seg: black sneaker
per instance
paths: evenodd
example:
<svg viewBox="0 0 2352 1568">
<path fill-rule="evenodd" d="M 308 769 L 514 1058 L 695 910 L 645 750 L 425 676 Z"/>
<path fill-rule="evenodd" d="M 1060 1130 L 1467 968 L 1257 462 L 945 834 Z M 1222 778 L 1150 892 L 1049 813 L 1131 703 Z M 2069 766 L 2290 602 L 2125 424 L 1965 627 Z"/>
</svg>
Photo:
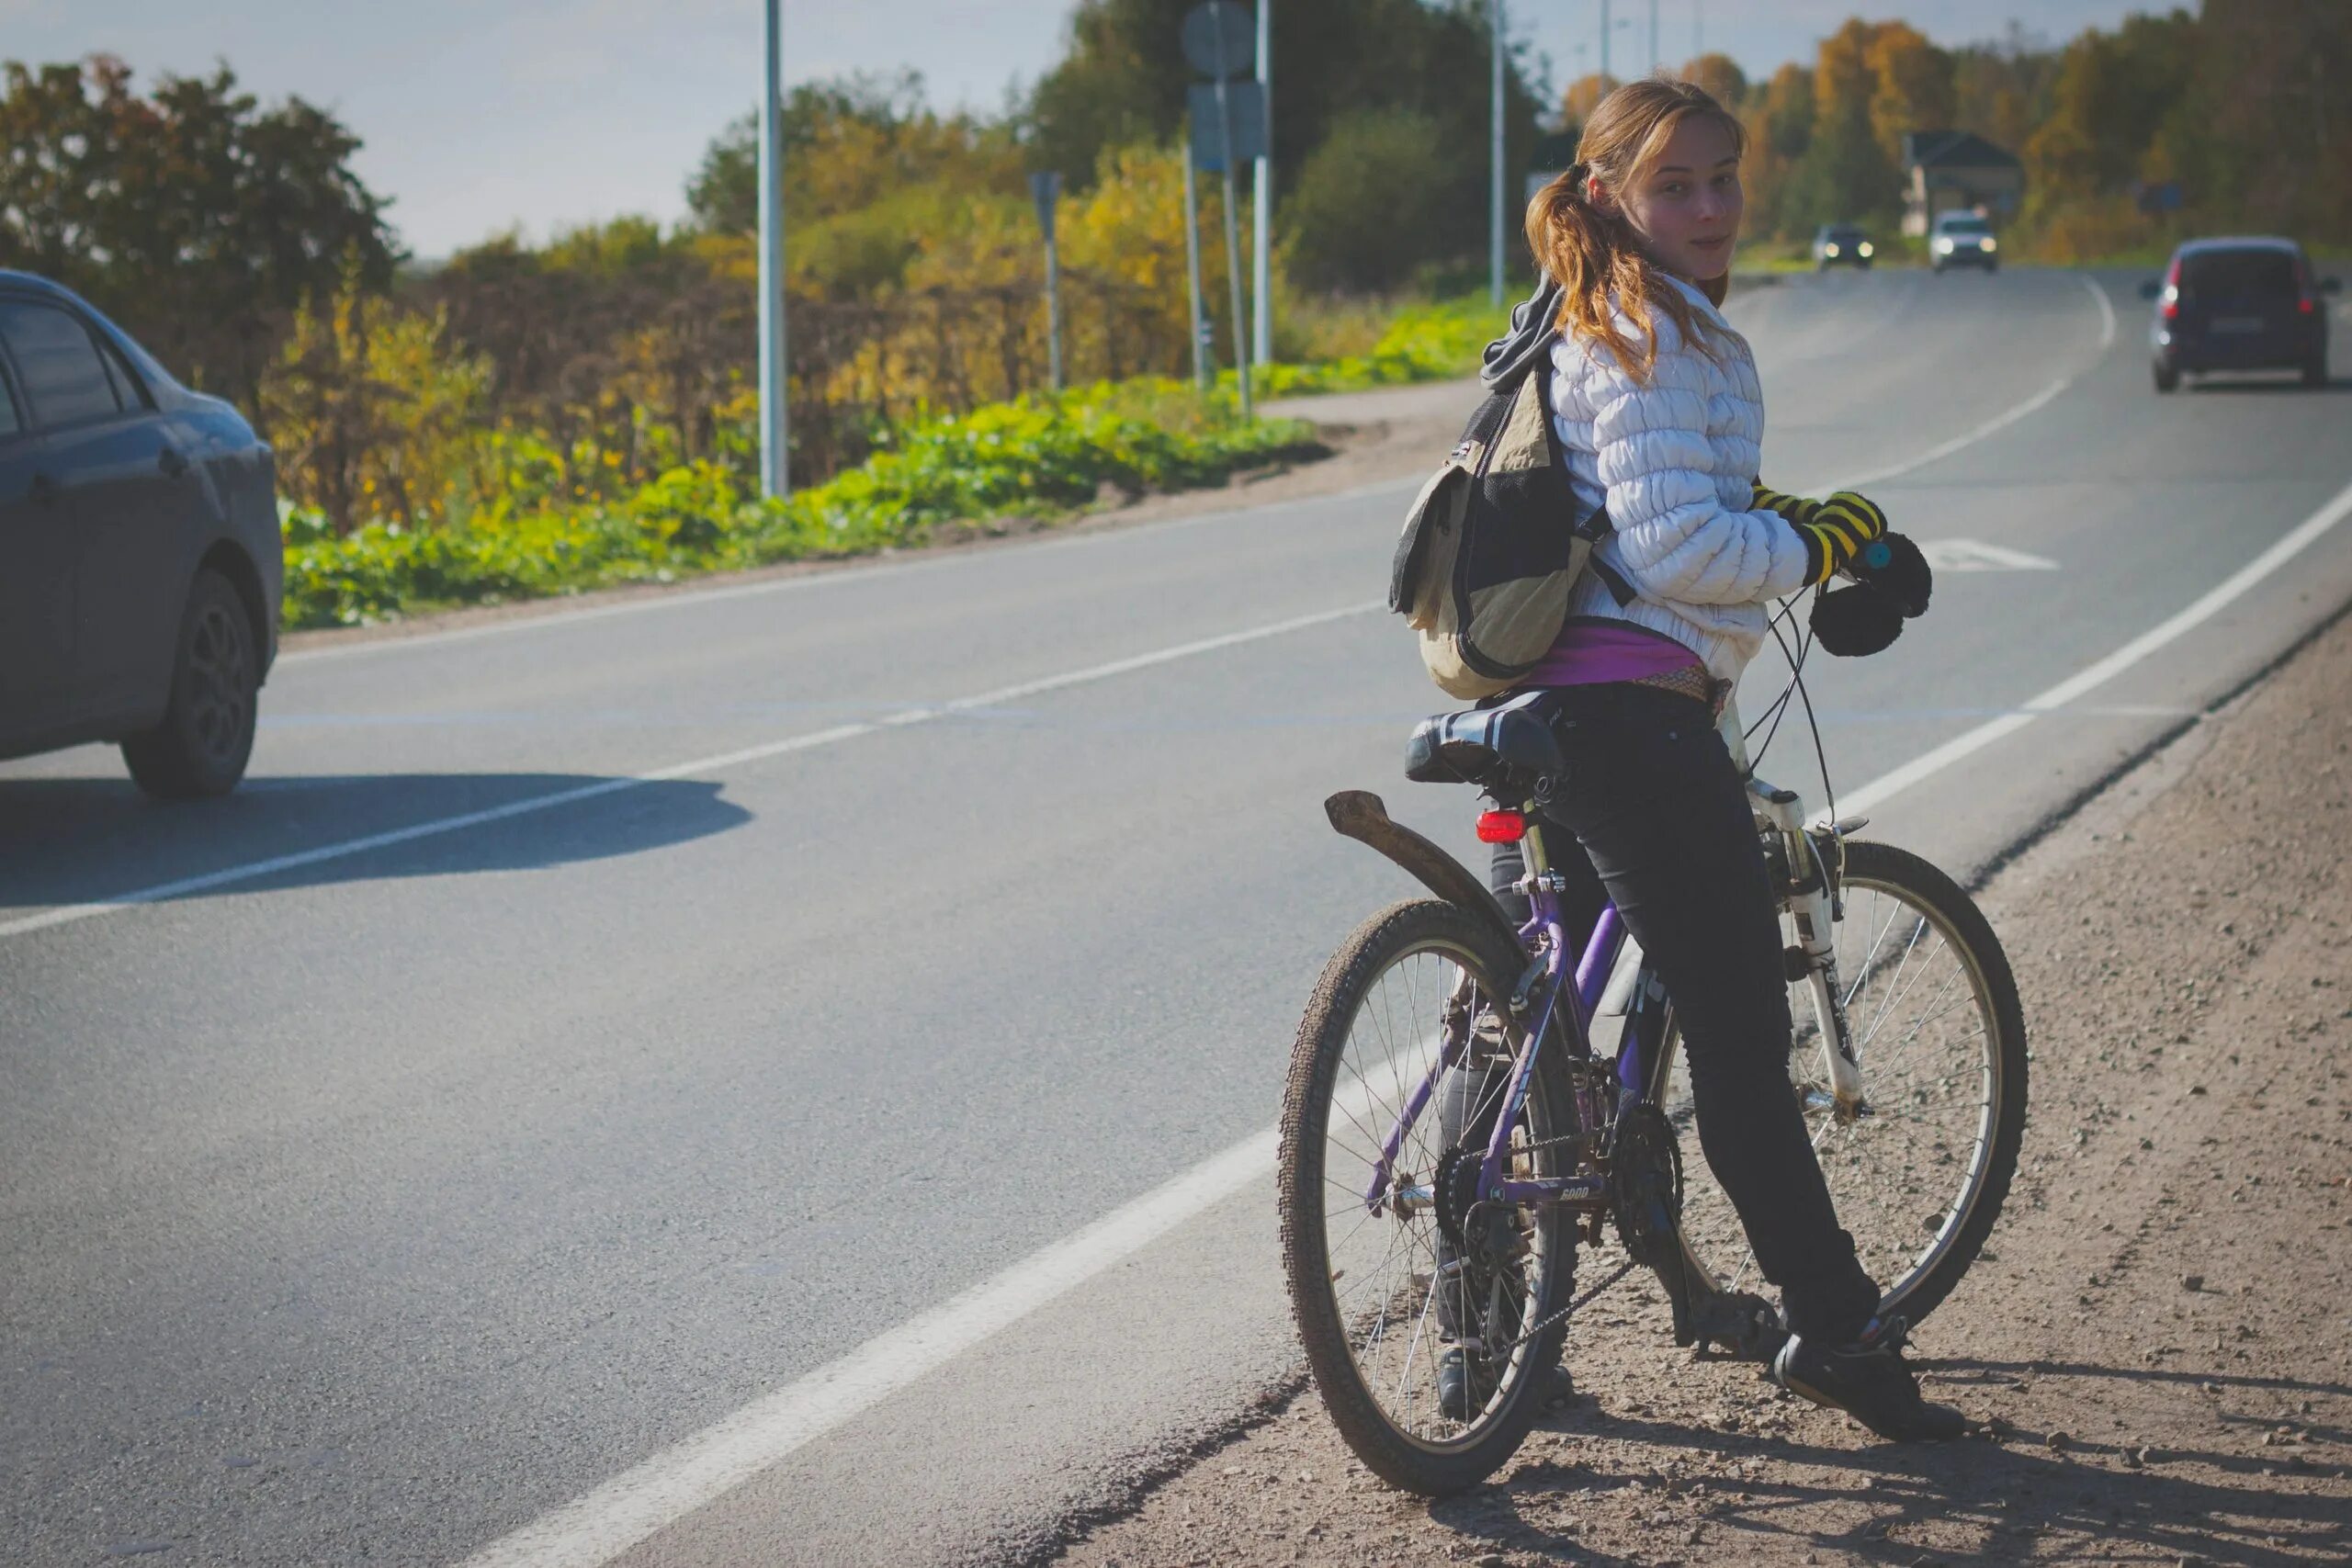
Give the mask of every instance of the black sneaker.
<svg viewBox="0 0 2352 1568">
<path fill-rule="evenodd" d="M 1473 1387 L 1467 1353 L 1458 1347 L 1449 1347 L 1441 1353 L 1437 1366 L 1437 1384 L 1440 1413 L 1448 1419 L 1466 1425 L 1477 1412 L 1472 1408 Z M 1575 1398 L 1575 1389 L 1571 1374 L 1565 1365 L 1556 1363 L 1538 1376 L 1536 1397 L 1540 1408 L 1565 1405 Z"/>
<path fill-rule="evenodd" d="M 1444 1418 L 1466 1425 L 1474 1414 L 1471 1405 L 1471 1379 L 1466 1352 L 1458 1347 L 1449 1347 L 1440 1354 L 1437 1368 L 1438 1411 Z"/>
<path fill-rule="evenodd" d="M 1899 1320 L 1849 1346 L 1817 1348 L 1792 1335 L 1770 1364 L 1771 1381 L 1815 1404 L 1846 1412 L 1880 1437 L 1895 1441 L 1943 1440 L 1962 1436 L 1969 1427 L 1968 1420 L 1960 1411 L 1925 1401 L 1901 1353 L 1905 1325 Z"/>
</svg>

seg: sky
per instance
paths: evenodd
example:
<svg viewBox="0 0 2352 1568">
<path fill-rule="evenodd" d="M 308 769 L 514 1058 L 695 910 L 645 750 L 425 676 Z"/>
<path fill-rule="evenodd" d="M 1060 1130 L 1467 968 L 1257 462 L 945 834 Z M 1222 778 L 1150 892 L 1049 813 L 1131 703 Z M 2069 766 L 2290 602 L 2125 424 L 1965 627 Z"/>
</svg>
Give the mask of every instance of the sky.
<svg viewBox="0 0 2352 1568">
<path fill-rule="evenodd" d="M 0 60 L 60 62 L 103 51 L 123 58 L 144 83 L 159 73 L 197 73 L 223 62 L 265 102 L 297 95 L 334 110 L 365 142 L 354 164 L 369 187 L 392 198 L 389 215 L 412 252 L 431 258 L 514 226 L 535 239 L 571 224 L 642 212 L 671 222 L 684 215 L 683 186 L 714 132 L 757 100 L 762 65 L 761 0 L 0 0 Z M 1033 81 L 1061 54 L 1070 0 L 784 0 L 786 73 L 794 83 L 856 71 L 919 71 L 939 107 L 1000 110 L 1013 83 Z M 1997 38 L 2019 17 L 2031 35 L 2054 43 L 2154 5 L 2133 0 L 1656 0 L 1662 57 L 1679 64 L 1701 38 L 1755 74 L 1814 55 L 1816 41 L 1851 15 L 1898 16 L 1946 45 Z M 1506 0 L 1509 33 L 1548 59 L 1554 88 L 1598 67 L 1601 0 Z M 1614 0 L 1611 70 L 1621 77 L 1648 70 L 1650 0 Z"/>
</svg>

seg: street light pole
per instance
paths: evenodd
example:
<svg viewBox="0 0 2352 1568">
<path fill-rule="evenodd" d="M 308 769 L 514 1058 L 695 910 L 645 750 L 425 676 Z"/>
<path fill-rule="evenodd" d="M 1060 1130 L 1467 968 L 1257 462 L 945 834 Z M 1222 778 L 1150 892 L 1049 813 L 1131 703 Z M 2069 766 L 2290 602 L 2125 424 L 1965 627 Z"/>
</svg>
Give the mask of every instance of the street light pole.
<svg viewBox="0 0 2352 1568">
<path fill-rule="evenodd" d="M 1650 0 L 1649 10 L 1649 52 L 1651 67 L 1654 71 L 1663 64 L 1660 46 L 1658 0 Z"/>
<path fill-rule="evenodd" d="M 1504 85 L 1504 0 L 1490 0 L 1490 306 L 1500 307 L 1504 299 L 1505 104 Z"/>
<path fill-rule="evenodd" d="M 1250 370 L 1251 359 L 1244 314 L 1243 285 L 1238 239 L 1238 192 L 1232 113 L 1226 77 L 1220 72 L 1214 83 L 1215 104 L 1218 117 L 1224 193 L 1224 224 L 1227 245 L 1230 304 L 1231 338 L 1238 378 L 1240 412 L 1245 422 L 1254 418 Z M 1210 14 L 1215 33 L 1215 56 L 1221 61 L 1226 59 L 1223 9 L 1212 7 Z"/>
<path fill-rule="evenodd" d="M 1610 71 L 1611 29 L 1610 0 L 1600 0 L 1600 73 L 1602 91 L 1606 91 Z"/>
<path fill-rule="evenodd" d="M 1265 142 L 1263 154 L 1256 160 L 1253 201 L 1253 363 L 1267 364 L 1272 359 L 1270 246 L 1270 216 L 1273 201 L 1272 167 L 1273 110 L 1271 58 L 1271 13 L 1274 0 L 1257 0 L 1257 73 L 1264 115 Z"/>
<path fill-rule="evenodd" d="M 765 36 L 764 73 L 759 118 L 759 242 L 758 358 L 762 494 L 769 499 L 781 499 L 789 491 L 785 283 L 782 121 L 783 83 L 781 38 L 783 0 L 763 0 Z"/>
</svg>

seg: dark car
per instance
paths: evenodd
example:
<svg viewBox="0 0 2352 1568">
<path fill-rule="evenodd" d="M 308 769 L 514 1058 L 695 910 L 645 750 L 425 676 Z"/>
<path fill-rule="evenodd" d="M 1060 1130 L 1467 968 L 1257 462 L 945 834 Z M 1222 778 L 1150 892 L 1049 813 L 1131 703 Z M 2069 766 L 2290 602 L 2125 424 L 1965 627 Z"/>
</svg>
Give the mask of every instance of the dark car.
<svg viewBox="0 0 2352 1568">
<path fill-rule="evenodd" d="M 272 452 L 231 405 L 184 389 L 140 345 L 69 290 L 30 275 L 0 269 L 0 759 L 93 741 L 119 742 L 133 779 L 151 795 L 175 799 L 225 794 L 242 778 L 254 739 L 257 691 L 274 658 L 283 567 Z"/>
<path fill-rule="evenodd" d="M 2143 295 L 2157 301 L 2151 323 L 2152 370 L 2158 391 L 2175 390 L 2181 375 L 2220 370 L 2296 369 L 2309 387 L 2327 382 L 2327 312 L 2321 297 L 2340 288 L 2336 277 L 2314 278 L 2308 258 L 2291 239 L 2262 236 L 2210 238 L 2186 242 L 2174 252 L 2162 282 L 2143 284 Z"/>
<path fill-rule="evenodd" d="M 1869 271 L 1876 249 L 1864 230 L 1850 224 L 1823 225 L 1817 231 L 1811 247 L 1812 255 L 1817 271 L 1826 271 L 1831 265 L 1847 265 Z"/>
</svg>

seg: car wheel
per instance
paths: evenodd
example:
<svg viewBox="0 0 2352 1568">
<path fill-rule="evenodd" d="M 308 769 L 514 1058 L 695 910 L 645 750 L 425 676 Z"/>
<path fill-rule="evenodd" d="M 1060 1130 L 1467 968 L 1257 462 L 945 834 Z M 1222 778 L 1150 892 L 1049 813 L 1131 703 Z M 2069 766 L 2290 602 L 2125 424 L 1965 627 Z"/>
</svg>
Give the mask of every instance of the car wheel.
<svg viewBox="0 0 2352 1568">
<path fill-rule="evenodd" d="M 1932 273 L 1936 276 L 1940 276 L 1946 271 L 1946 264 L 1939 261 L 1933 264 L 1931 267 Z"/>
<path fill-rule="evenodd" d="M 2325 351 L 2324 347 L 2302 366 L 2302 384 L 2308 388 L 2323 388 L 2328 384 L 2329 375 Z"/>
<path fill-rule="evenodd" d="M 2176 366 L 2166 360 L 2159 358 L 2152 363 L 2154 385 L 2158 392 L 2171 392 L 2178 386 L 2179 373 Z"/>
<path fill-rule="evenodd" d="M 1998 264 L 1995 262 L 1987 262 L 1984 265 L 1984 269 L 1989 276 L 1995 274 L 1998 271 Z"/>
<path fill-rule="evenodd" d="M 259 669 L 252 624 L 243 603 L 229 581 L 216 571 L 198 573 L 190 593 L 176 642 L 168 702 L 162 720 L 152 729 L 123 740 L 121 750 L 132 778 L 141 790 L 157 799 L 191 799 L 223 795 L 235 787 L 245 771 L 254 736 Z"/>
</svg>

